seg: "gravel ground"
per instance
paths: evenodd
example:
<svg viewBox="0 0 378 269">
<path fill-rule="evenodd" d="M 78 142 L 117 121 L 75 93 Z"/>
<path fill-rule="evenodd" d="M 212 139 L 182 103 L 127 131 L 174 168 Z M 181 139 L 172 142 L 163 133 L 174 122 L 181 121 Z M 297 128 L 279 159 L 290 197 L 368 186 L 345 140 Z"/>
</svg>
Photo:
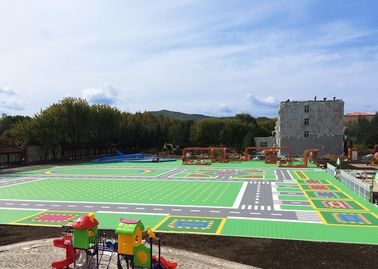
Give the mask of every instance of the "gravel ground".
<svg viewBox="0 0 378 269">
<path fill-rule="evenodd" d="M 23 269 L 27 268 L 31 269 L 44 268 L 51 268 L 51 261 L 63 259 L 65 254 L 63 249 L 54 248 L 52 244 L 52 239 L 44 239 L 3 246 L 0 247 L 0 269 Z M 222 269 L 235 268 L 257 268 L 236 263 L 213 257 L 187 251 L 166 247 L 162 247 L 162 256 L 169 260 L 178 262 L 178 268 L 193 269 L 203 269 L 218 268 Z M 117 268 L 116 263 L 117 257 L 113 256 L 110 268 Z"/>
</svg>

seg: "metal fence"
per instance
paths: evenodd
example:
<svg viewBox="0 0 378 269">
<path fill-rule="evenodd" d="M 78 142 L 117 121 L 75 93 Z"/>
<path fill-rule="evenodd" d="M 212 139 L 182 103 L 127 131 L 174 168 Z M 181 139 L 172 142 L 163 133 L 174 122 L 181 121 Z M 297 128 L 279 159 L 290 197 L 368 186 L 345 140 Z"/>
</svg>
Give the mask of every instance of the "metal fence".
<svg viewBox="0 0 378 269">
<path fill-rule="evenodd" d="M 340 173 L 337 177 L 342 183 L 346 185 L 354 192 L 367 200 L 371 199 L 370 198 L 370 184 L 364 182 L 350 174 L 340 169 Z M 327 163 L 327 172 L 329 175 L 336 176 L 336 167 L 333 166 Z"/>
<path fill-rule="evenodd" d="M 327 173 L 330 175 L 335 177 L 336 175 L 336 167 L 328 163 L 327 164 Z"/>
</svg>

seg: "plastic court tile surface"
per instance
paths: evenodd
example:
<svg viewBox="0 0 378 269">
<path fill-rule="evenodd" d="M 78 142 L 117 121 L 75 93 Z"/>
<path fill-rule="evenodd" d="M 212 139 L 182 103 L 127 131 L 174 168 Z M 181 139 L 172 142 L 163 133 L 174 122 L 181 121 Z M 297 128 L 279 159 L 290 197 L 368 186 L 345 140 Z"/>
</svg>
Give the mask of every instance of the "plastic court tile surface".
<svg viewBox="0 0 378 269">
<path fill-rule="evenodd" d="M 63 179 L 47 178 L 26 184 L 11 186 L 0 189 L 0 196 L 2 199 L 37 200 L 58 201 L 101 202 L 155 204 L 196 205 L 221 206 L 232 206 L 239 191 L 242 183 L 238 182 L 215 182 L 171 181 L 143 180 L 94 180 L 72 179 Z"/>
<path fill-rule="evenodd" d="M 306 169 L 286 169 L 273 164 L 266 164 L 262 161 L 215 163 L 211 165 L 182 165 L 181 161 L 162 163 L 104 163 L 100 164 L 86 163 L 75 165 L 56 166 L 32 171 L 8 174 L 2 174 L 0 178 L 0 224 L 43 226 L 62 226 L 89 212 L 95 213 L 102 229 L 114 229 L 120 218 L 141 219 L 145 225 L 163 233 L 186 233 L 318 241 L 373 244 L 378 244 L 378 209 L 356 194 L 325 171 L 312 166 Z"/>
</svg>

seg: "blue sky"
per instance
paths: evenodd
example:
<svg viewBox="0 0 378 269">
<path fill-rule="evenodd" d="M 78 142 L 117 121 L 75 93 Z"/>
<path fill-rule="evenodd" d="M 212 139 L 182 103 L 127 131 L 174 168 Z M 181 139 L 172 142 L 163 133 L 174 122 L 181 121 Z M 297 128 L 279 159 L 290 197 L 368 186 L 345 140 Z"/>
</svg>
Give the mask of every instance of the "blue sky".
<svg viewBox="0 0 378 269">
<path fill-rule="evenodd" d="M 345 101 L 345 111 L 378 111 L 378 1 L 319 1 L 291 0 L 273 1 L 211 1 L 203 0 L 139 1 L 0 1 L 0 113 L 31 115 L 67 96 L 83 97 L 92 103 L 107 103 L 129 112 L 166 109 L 191 113 L 225 116 L 243 112 L 258 116 L 276 116 L 279 102 L 288 99 L 302 100 L 335 96 Z"/>
</svg>

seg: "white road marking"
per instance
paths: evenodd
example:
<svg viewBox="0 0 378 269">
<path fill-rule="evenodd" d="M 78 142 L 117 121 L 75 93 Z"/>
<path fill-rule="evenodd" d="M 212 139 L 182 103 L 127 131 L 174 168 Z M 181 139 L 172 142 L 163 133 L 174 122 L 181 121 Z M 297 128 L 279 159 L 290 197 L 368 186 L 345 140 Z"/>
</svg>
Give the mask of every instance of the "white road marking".
<svg viewBox="0 0 378 269">
<path fill-rule="evenodd" d="M 49 209 L 39 208 L 21 208 L 5 207 L 0 207 L 0 209 L 15 210 L 23 210 L 38 211 L 46 211 Z"/>
<path fill-rule="evenodd" d="M 271 213 L 271 215 L 280 216 L 282 216 L 282 214 L 276 213 Z"/>
<path fill-rule="evenodd" d="M 153 210 L 160 211 L 164 210 L 161 208 L 153 208 Z"/>
<path fill-rule="evenodd" d="M 93 206 L 91 206 L 86 205 L 86 206 L 83 207 L 87 208 L 93 208 Z"/>
<path fill-rule="evenodd" d="M 261 210 L 265 210 L 265 206 L 262 205 L 261 208 Z"/>
<path fill-rule="evenodd" d="M 74 208 L 78 206 L 75 205 L 69 205 L 66 207 Z"/>
<path fill-rule="evenodd" d="M 252 209 L 252 205 L 248 205 L 248 210 L 251 210 Z"/>
<path fill-rule="evenodd" d="M 118 211 L 97 211 L 97 213 L 115 214 L 121 214 L 119 213 L 126 214 L 131 214 L 148 215 L 152 215 L 165 216 L 169 215 L 166 213 L 162 213 L 142 212 L 129 211 L 125 212 L 127 211 L 122 212 Z"/>
<path fill-rule="evenodd" d="M 294 182 L 294 178 L 291 174 L 290 171 L 287 171 L 287 172 L 289 175 L 292 181 L 293 180 Z"/>
<path fill-rule="evenodd" d="M 200 210 L 188 210 L 191 212 L 200 212 Z"/>
<path fill-rule="evenodd" d="M 14 205 L 14 203 L 5 203 L 5 205 Z"/>
<path fill-rule="evenodd" d="M 261 215 L 261 213 L 253 212 L 249 213 L 252 215 Z"/>
<path fill-rule="evenodd" d="M 321 224 L 318 222 L 310 221 L 306 221 L 294 220 L 285 218 L 285 219 L 280 218 L 280 219 L 269 218 L 265 218 L 257 217 L 259 218 L 245 217 L 239 217 L 229 216 L 226 218 L 231 219 L 240 219 L 249 220 L 251 219 L 265 221 L 267 220 L 270 221 L 282 222 L 284 220 L 286 222 L 304 223 L 310 223 Z M 250 213 L 251 214 L 254 212 Z"/>
<path fill-rule="evenodd" d="M 146 208 L 142 207 L 137 207 L 134 209 L 140 210 L 144 210 Z"/>
<path fill-rule="evenodd" d="M 30 204 L 26 203 L 21 203 L 20 205 L 24 206 L 28 206 Z"/>
<path fill-rule="evenodd" d="M 60 207 L 60 205 L 54 204 L 50 206 L 54 207 Z"/>
<path fill-rule="evenodd" d="M 178 211 L 178 212 L 183 210 L 179 209 L 172 209 L 172 211 Z"/>
<path fill-rule="evenodd" d="M 267 206 L 267 210 L 271 210 L 271 206 Z"/>
<path fill-rule="evenodd" d="M 127 209 L 127 207 L 116 207 L 119 209 Z"/>
<path fill-rule="evenodd" d="M 68 201 L 48 200 L 39 200 L 19 199 L 0 199 L 0 201 L 6 201 L 27 202 L 42 202 L 68 204 L 66 203 L 85 204 L 91 204 L 98 205 L 102 204 L 111 205 L 128 205 L 147 206 L 163 206 L 160 204 L 155 204 L 135 203 L 126 203 L 106 202 L 98 202 L 78 201 Z M 180 205 L 180 207 L 191 208 L 208 208 L 209 206 L 188 205 Z M 220 208 L 231 209 L 234 207 L 218 206 L 210 206 L 213 208 Z M 168 206 L 175 207 L 179 205 L 175 204 L 164 204 L 164 206 Z"/>
<path fill-rule="evenodd" d="M 248 182 L 244 182 L 234 203 L 232 208 L 239 208 L 242 198 L 243 197 L 245 192 L 248 185 Z"/>
<path fill-rule="evenodd" d="M 109 209 L 111 207 L 107 206 L 102 206 L 99 208 Z"/>
<path fill-rule="evenodd" d="M 244 210 L 246 206 L 244 205 L 242 205 L 241 209 Z"/>
<path fill-rule="evenodd" d="M 211 210 L 208 212 L 216 213 L 220 213 L 220 211 L 215 210 Z"/>
<path fill-rule="evenodd" d="M 29 183 L 38 181 L 43 180 L 47 180 L 44 178 L 38 178 L 40 179 L 33 180 L 23 181 L 19 183 L 11 184 L 3 186 L 0 186 L 0 188 L 4 188 L 18 185 Z"/>
<path fill-rule="evenodd" d="M 240 212 L 238 211 L 231 211 L 228 213 L 236 214 L 240 214 Z"/>
<path fill-rule="evenodd" d="M 36 204 L 36 206 L 44 206 L 44 204 Z"/>
<path fill-rule="evenodd" d="M 258 206 L 256 204 L 254 207 L 254 210 L 258 210 Z"/>
</svg>

